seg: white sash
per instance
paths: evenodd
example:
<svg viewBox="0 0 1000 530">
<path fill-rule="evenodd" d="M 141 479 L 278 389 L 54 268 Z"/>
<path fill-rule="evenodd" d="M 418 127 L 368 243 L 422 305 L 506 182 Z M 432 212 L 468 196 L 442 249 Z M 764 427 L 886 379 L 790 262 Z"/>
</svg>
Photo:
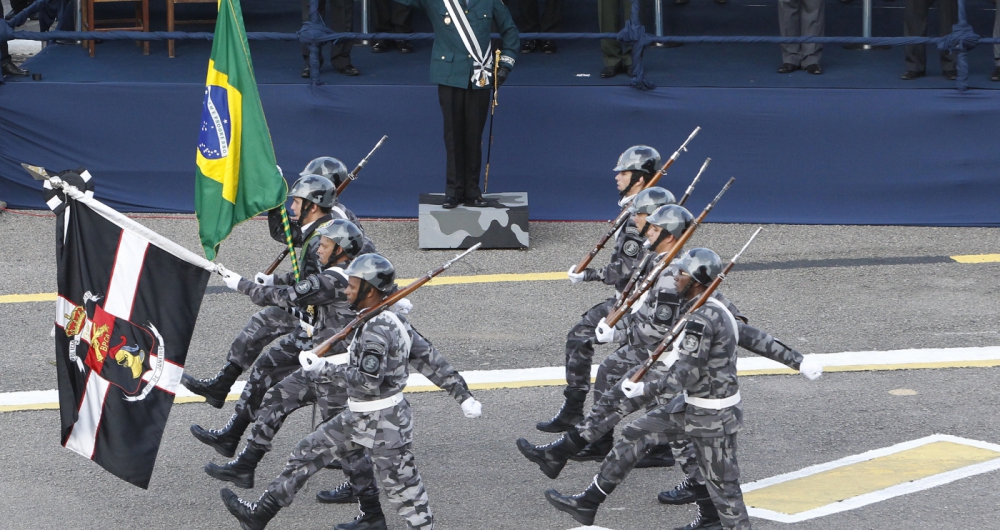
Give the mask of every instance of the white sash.
<svg viewBox="0 0 1000 530">
<path fill-rule="evenodd" d="M 458 0 L 443 0 L 450 17 L 455 22 L 455 26 L 466 49 L 472 57 L 474 67 L 471 82 L 477 86 L 484 87 L 488 85 L 492 76 L 493 59 L 492 54 L 492 46 L 490 42 L 484 56 L 477 38 Z"/>
</svg>

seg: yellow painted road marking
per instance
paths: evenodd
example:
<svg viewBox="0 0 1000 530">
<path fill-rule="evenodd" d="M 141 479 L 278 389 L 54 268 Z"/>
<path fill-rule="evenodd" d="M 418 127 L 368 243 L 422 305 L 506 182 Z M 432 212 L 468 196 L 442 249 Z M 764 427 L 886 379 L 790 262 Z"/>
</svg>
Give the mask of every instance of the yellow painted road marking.
<svg viewBox="0 0 1000 530">
<path fill-rule="evenodd" d="M 429 286 L 486 283 L 568 280 L 565 272 L 543 272 L 541 273 L 495 274 L 481 275 L 451 276 L 439 276 L 425 284 Z M 55 301 L 57 293 L 38 293 L 36 294 L 24 294 L 0 295 L 0 304 L 7 303 L 42 302 Z M 1000 254 L 978 254 L 976 255 L 962 255 L 950 256 L 955 262 L 970 264 L 1000 262 Z M 402 286 L 411 282 L 415 279 L 398 279 L 397 283 Z"/>
<path fill-rule="evenodd" d="M 812 466 L 797 471 L 741 485 L 750 516 L 786 523 L 795 523 L 855 509 L 896 497 L 925 490 L 979 474 L 1000 470 L 1000 445 L 941 434 L 936 434 L 922 438 Z"/>
<path fill-rule="evenodd" d="M 36 302 L 46 302 L 55 301 L 57 298 L 57 293 L 39 293 L 35 294 L 24 294 L 0 295 L 0 303 L 13 303 Z"/>
<path fill-rule="evenodd" d="M 990 263 L 1000 262 L 1000 254 L 978 254 L 976 255 L 963 255 L 949 256 L 957 262 L 967 264 Z"/>
<path fill-rule="evenodd" d="M 797 514 L 833 503 L 968 466 L 1000 458 L 1000 452 L 947 441 L 941 441 L 789 481 L 749 492 L 743 496 L 747 505 L 788 514 Z"/>
<path fill-rule="evenodd" d="M 428 282 L 426 286 L 486 283 L 541 281 L 569 280 L 565 272 L 548 272 L 542 273 L 500 274 L 455 276 L 439 276 Z M 0 303 L 48 302 L 57 300 L 57 293 L 39 293 L 33 294 L 0 295 Z M 397 279 L 398 285 L 405 286 L 415 279 Z"/>
</svg>

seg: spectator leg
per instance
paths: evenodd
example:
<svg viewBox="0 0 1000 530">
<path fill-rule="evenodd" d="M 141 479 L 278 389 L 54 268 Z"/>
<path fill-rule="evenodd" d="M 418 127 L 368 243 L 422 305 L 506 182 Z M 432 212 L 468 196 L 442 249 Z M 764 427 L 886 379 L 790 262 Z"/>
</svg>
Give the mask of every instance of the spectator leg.
<svg viewBox="0 0 1000 530">
<path fill-rule="evenodd" d="M 349 32 L 353 31 L 353 12 L 354 4 L 353 0 L 330 0 L 329 19 L 330 28 L 336 32 Z M 340 70 L 352 64 L 350 54 L 354 44 L 354 40 L 338 40 L 331 43 L 331 63 L 336 69 Z"/>
<path fill-rule="evenodd" d="M 391 4 L 391 15 L 390 24 L 392 32 L 405 34 L 412 33 L 412 19 L 413 7 L 394 1 Z"/>
<path fill-rule="evenodd" d="M 904 9 L 904 36 L 926 36 L 929 0 L 905 0 Z M 926 69 L 926 48 L 924 44 L 906 46 L 906 57 L 905 62 L 907 71 L 923 73 Z"/>
<path fill-rule="evenodd" d="M 599 30 L 603 33 L 617 33 L 621 28 L 621 14 L 622 4 L 629 2 L 618 0 L 598 0 L 599 16 Z M 623 55 L 620 43 L 615 39 L 601 39 L 601 48 L 603 55 L 603 60 L 606 67 L 619 65 L 623 63 Z"/>
<path fill-rule="evenodd" d="M 938 0 L 938 12 L 940 33 L 941 37 L 952 32 L 952 26 L 958 22 L 957 4 L 957 0 Z M 942 70 L 957 70 L 956 64 L 957 54 L 952 51 L 940 51 L 940 58 Z"/>
<path fill-rule="evenodd" d="M 782 37 L 797 37 L 803 35 L 802 30 L 804 26 L 802 19 L 803 3 L 807 0 L 778 0 L 778 13 L 780 33 Z M 791 65 L 800 66 L 803 58 L 802 44 L 781 44 L 782 56 L 782 63 L 793 64 Z"/>
<path fill-rule="evenodd" d="M 1000 9 L 995 10 L 995 18 L 993 32 L 992 34 L 993 38 L 1000 38 Z M 996 67 L 1000 67 L 1000 44 L 995 44 L 993 47 L 994 58 Z"/>
<path fill-rule="evenodd" d="M 541 16 L 541 22 L 540 31 L 544 33 L 553 33 L 561 31 L 561 6 L 562 0 L 546 0 L 546 4 Z"/>
<path fill-rule="evenodd" d="M 539 13 L 538 0 L 520 0 L 519 13 L 521 20 L 521 24 L 518 31 L 525 33 L 539 32 L 540 25 L 539 22 Z"/>
<path fill-rule="evenodd" d="M 825 32 L 825 2 L 822 0 L 801 0 L 801 11 L 800 15 L 801 29 L 801 35 L 808 36 L 823 36 Z M 822 44 L 814 43 L 805 43 L 800 46 L 801 62 L 801 66 L 804 68 L 810 65 L 820 63 L 822 52 Z"/>
</svg>

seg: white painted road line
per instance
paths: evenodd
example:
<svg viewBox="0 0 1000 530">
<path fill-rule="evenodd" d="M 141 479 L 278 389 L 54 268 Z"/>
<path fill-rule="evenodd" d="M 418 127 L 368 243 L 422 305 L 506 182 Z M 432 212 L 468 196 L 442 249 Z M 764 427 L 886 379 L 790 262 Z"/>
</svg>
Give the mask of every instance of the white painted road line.
<svg viewBox="0 0 1000 530">
<path fill-rule="evenodd" d="M 809 355 L 823 365 L 826 372 L 948 368 L 1000 366 L 1000 346 L 969 348 L 921 349 L 831 353 Z M 471 389 L 478 390 L 551 386 L 565 385 L 565 368 L 560 366 L 518 369 L 462 371 L 462 374 Z M 59 408 L 57 390 L 0 393 L 0 412 Z M 780 364 L 765 358 L 755 356 L 738 358 L 738 375 L 743 376 L 792 374 L 798 373 Z M 419 374 L 410 374 L 406 392 L 425 392 L 439 390 L 427 378 Z M 194 395 L 181 385 L 176 395 L 175 403 L 202 402 L 203 398 Z M 228 400 L 237 400 L 246 382 L 237 381 L 231 390 Z M 593 365 L 591 376 L 595 376 L 598 367 Z"/>
</svg>

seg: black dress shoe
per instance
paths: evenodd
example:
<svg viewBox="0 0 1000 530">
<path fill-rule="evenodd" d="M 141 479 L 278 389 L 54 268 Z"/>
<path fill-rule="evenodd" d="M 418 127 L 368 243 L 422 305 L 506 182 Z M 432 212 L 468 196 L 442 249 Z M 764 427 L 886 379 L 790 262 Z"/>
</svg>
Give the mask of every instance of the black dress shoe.
<svg viewBox="0 0 1000 530">
<path fill-rule="evenodd" d="M 392 41 L 381 40 L 374 43 L 371 49 L 372 53 L 382 53 L 387 51 L 391 49 L 393 44 Z"/>
<path fill-rule="evenodd" d="M 907 71 L 899 77 L 903 80 L 913 80 L 922 77 L 926 75 L 924 71 Z"/>
<path fill-rule="evenodd" d="M 777 73 L 782 74 L 787 74 L 795 71 L 800 69 L 799 65 L 795 65 L 790 63 L 784 63 L 777 69 Z"/>
<path fill-rule="evenodd" d="M 396 42 L 396 47 L 398 52 L 402 54 L 407 54 L 412 52 L 413 48 L 409 41 L 401 40 Z"/>
<path fill-rule="evenodd" d="M 531 53 L 535 51 L 538 47 L 538 41 L 529 39 L 522 41 L 521 47 L 520 49 L 520 53 Z"/>
<path fill-rule="evenodd" d="M 1000 67 L 996 67 L 992 73 L 990 77 L 990 80 L 994 82 L 1000 82 Z"/>
<path fill-rule="evenodd" d="M 951 80 L 956 80 L 957 78 L 957 70 L 943 70 L 943 75 L 946 79 Z"/>
<path fill-rule="evenodd" d="M 555 43 L 551 40 L 543 41 L 542 48 L 543 53 L 548 54 L 553 54 L 557 53 L 557 47 Z"/>
<path fill-rule="evenodd" d="M 352 65 L 347 65 L 347 66 L 339 70 L 340 73 L 347 76 L 357 76 L 361 73 L 357 68 Z"/>
<path fill-rule="evenodd" d="M 468 198 L 464 200 L 464 205 L 472 207 L 488 207 L 488 202 L 481 197 L 476 198 Z"/>
<path fill-rule="evenodd" d="M 601 71 L 600 76 L 602 78 L 611 78 L 623 72 L 624 68 L 622 64 L 618 62 L 618 64 L 611 66 L 607 66 Z"/>
<path fill-rule="evenodd" d="M 819 75 L 823 73 L 821 66 L 818 64 L 812 64 L 805 67 L 806 72 L 815 75 Z"/>
<path fill-rule="evenodd" d="M 455 197 L 447 196 L 442 205 L 443 208 L 448 209 L 453 209 L 459 205 L 459 200 Z"/>
<path fill-rule="evenodd" d="M 2 76 L 25 76 L 29 75 L 29 72 L 15 65 L 11 59 L 7 59 L 0 63 L 0 71 L 2 71 Z"/>
</svg>

